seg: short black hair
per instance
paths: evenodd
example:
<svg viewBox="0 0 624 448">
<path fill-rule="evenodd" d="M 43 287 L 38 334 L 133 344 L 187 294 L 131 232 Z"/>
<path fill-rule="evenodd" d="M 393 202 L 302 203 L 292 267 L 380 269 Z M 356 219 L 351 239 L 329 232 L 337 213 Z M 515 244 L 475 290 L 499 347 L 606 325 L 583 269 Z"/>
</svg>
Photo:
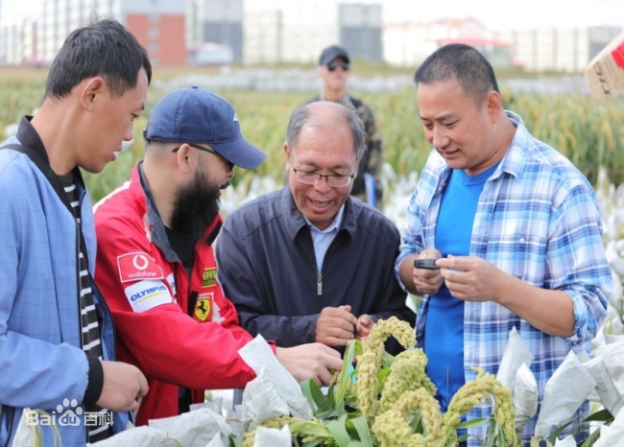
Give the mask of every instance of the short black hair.
<svg viewBox="0 0 624 448">
<path fill-rule="evenodd" d="M 414 77 L 416 85 L 420 83 L 427 84 L 450 79 L 456 79 L 466 93 L 477 101 L 480 105 L 487 93 L 492 90 L 500 93 L 493 68 L 486 58 L 478 50 L 471 46 L 463 44 L 449 44 L 439 48 L 428 57 L 417 70 Z"/>
<path fill-rule="evenodd" d="M 46 84 L 45 97 L 60 98 L 67 96 L 75 86 L 85 79 L 94 76 L 102 76 L 114 95 L 122 95 L 127 88 L 136 88 L 138 81 L 138 74 L 142 66 L 146 70 L 149 85 L 151 81 L 152 70 L 147 51 L 127 29 L 117 21 L 110 19 L 103 19 L 72 31 L 55 57 L 50 69 Z"/>
</svg>

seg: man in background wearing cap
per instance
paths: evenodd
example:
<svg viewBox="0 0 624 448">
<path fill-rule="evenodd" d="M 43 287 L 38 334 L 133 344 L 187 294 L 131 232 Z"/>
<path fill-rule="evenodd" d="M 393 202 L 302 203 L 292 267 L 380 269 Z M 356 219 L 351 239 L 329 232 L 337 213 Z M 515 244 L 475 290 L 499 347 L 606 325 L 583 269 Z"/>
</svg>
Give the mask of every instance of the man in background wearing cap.
<svg viewBox="0 0 624 448">
<path fill-rule="evenodd" d="M 366 135 L 366 151 L 360 162 L 358 170 L 358 175 L 354 180 L 351 194 L 368 203 L 381 209 L 383 192 L 381 180 L 381 172 L 383 163 L 381 139 L 373 113 L 370 107 L 359 99 L 350 96 L 347 92 L 347 84 L 350 72 L 350 60 L 347 50 L 337 45 L 332 45 L 323 49 L 318 62 L 318 72 L 323 81 L 322 92 L 307 102 L 323 101 L 333 101 L 354 109 L 364 124 Z"/>
<path fill-rule="evenodd" d="M 96 205 L 95 217 L 98 245 L 96 279 L 115 318 L 120 358 L 138 366 L 148 379 L 151 393 L 143 399 L 137 414 L 137 425 L 146 424 L 149 419 L 172 416 L 189 410 L 190 404 L 204 401 L 204 389 L 241 388 L 256 375 L 237 352 L 253 338 L 240 326 L 234 306 L 224 295 L 217 278 L 217 269 L 211 245 L 222 227 L 222 218 L 218 215 L 220 190 L 228 187 L 235 165 L 249 169 L 260 165 L 267 155 L 243 139 L 235 111 L 226 100 L 206 90 L 194 87 L 176 90 L 163 97 L 154 107 L 144 136 L 147 142 L 144 160 L 133 169 L 131 180 Z M 300 381 L 312 378 L 325 385 L 332 377 L 328 369 L 341 369 L 340 353 L 320 343 L 286 349 L 273 347 L 280 362 Z"/>
</svg>

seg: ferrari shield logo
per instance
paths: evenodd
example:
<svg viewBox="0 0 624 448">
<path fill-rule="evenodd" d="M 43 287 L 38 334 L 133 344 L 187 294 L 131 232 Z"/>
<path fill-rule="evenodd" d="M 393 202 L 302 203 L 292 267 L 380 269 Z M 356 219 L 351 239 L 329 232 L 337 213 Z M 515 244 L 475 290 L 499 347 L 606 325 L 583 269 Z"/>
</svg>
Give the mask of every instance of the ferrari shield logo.
<svg viewBox="0 0 624 448">
<path fill-rule="evenodd" d="M 199 296 L 197 300 L 195 308 L 194 315 L 199 321 L 203 322 L 212 319 L 213 304 L 214 294 L 210 293 L 211 294 L 204 294 Z"/>
</svg>

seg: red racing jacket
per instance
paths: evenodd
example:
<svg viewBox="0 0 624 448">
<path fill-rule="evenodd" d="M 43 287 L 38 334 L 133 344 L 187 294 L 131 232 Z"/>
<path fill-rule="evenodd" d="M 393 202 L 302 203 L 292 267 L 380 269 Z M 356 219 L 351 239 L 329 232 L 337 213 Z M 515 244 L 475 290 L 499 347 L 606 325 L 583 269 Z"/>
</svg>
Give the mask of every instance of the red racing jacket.
<svg viewBox="0 0 624 448">
<path fill-rule="evenodd" d="M 256 376 L 236 351 L 252 340 L 252 336 L 240 326 L 235 308 L 225 296 L 217 279 L 216 262 L 211 244 L 221 228 L 222 219 L 219 215 L 205 232 L 204 237 L 195 247 L 195 258 L 190 277 L 178 257 L 169 244 L 163 223 L 153 203 L 150 191 L 139 164 L 133 169 L 131 179 L 94 206 L 98 247 L 97 251 L 95 280 L 113 315 L 119 359 L 138 367 L 148 379 L 149 392 L 142 400 L 136 418 L 136 425 L 147 424 L 149 419 L 178 415 L 179 387 L 191 388 L 192 401 L 196 403 L 204 401 L 204 389 L 241 388 Z"/>
</svg>

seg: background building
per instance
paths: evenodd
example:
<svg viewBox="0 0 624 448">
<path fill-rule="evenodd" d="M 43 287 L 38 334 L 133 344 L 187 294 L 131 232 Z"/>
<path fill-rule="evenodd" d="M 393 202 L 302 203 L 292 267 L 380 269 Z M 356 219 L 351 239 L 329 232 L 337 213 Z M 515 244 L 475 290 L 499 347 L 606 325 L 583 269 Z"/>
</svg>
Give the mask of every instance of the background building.
<svg viewBox="0 0 624 448">
<path fill-rule="evenodd" d="M 189 49 L 189 63 L 195 65 L 213 64 L 239 62 L 243 61 L 243 0 L 191 0 L 187 9 L 187 45 Z"/>
<path fill-rule="evenodd" d="M 153 65 L 182 65 L 186 64 L 185 27 L 185 2 L 166 0 L 44 0 L 41 10 L 31 12 L 27 15 L 10 22 L 0 17 L 0 60 L 7 64 L 50 64 L 68 35 L 75 29 L 88 23 L 95 18 L 113 18 L 125 25 L 148 51 Z"/>
<path fill-rule="evenodd" d="M 187 60 L 186 53 L 185 30 L 186 6 L 183 1 L 159 0 L 104 0 L 108 2 L 115 3 L 119 6 L 119 19 L 147 50 L 152 64 L 156 66 L 179 66 L 186 65 Z"/>
<path fill-rule="evenodd" d="M 392 65 L 410 67 L 417 66 L 430 54 L 441 45 L 451 42 L 460 41 L 485 42 L 489 37 L 488 31 L 479 20 L 471 18 L 464 19 L 442 20 L 420 23 L 407 22 L 386 24 L 383 29 L 383 49 L 386 62 Z"/>
<path fill-rule="evenodd" d="M 244 20 L 244 35 L 243 58 L 246 64 L 257 64 L 280 63 L 285 62 L 283 38 L 284 16 L 281 9 L 269 9 L 267 10 L 251 11 L 246 14 Z"/>
<path fill-rule="evenodd" d="M 70 32 L 97 17 L 111 17 L 123 23 L 147 49 L 154 66 L 253 64 L 315 64 L 323 47 L 337 43 L 347 48 L 353 59 L 376 63 L 384 61 L 395 66 L 415 67 L 438 47 L 450 42 L 465 42 L 484 52 L 494 66 L 519 66 L 529 71 L 551 71 L 580 72 L 597 52 L 620 32 L 621 27 L 595 27 L 505 28 L 490 30 L 475 18 L 436 19 L 418 23 L 415 19 L 426 15 L 411 3 L 402 4 L 397 11 L 397 0 L 324 0 L 317 2 L 301 0 L 0 0 L 0 64 L 49 64 Z M 390 13 L 394 4 L 395 22 L 384 23 L 384 3 Z M 24 3 L 40 5 L 31 9 L 17 8 Z M 596 9 L 587 8 L 588 14 Z"/>
<path fill-rule="evenodd" d="M 244 16 L 244 64 L 263 63 L 316 63 L 323 48 L 329 45 L 337 43 L 342 45 L 349 51 L 352 58 L 376 62 L 383 62 L 382 29 L 382 6 L 377 3 L 341 3 L 334 0 L 327 0 L 319 2 L 305 2 L 285 1 L 270 9 L 251 11 Z"/>
<path fill-rule="evenodd" d="M 578 72 L 583 70 L 592 58 L 614 38 L 620 33 L 621 28 L 615 27 L 573 27 L 569 28 L 521 29 L 512 30 L 496 31 L 491 34 L 495 37 L 510 42 L 513 54 L 518 64 L 528 71 L 551 71 Z"/>
</svg>

